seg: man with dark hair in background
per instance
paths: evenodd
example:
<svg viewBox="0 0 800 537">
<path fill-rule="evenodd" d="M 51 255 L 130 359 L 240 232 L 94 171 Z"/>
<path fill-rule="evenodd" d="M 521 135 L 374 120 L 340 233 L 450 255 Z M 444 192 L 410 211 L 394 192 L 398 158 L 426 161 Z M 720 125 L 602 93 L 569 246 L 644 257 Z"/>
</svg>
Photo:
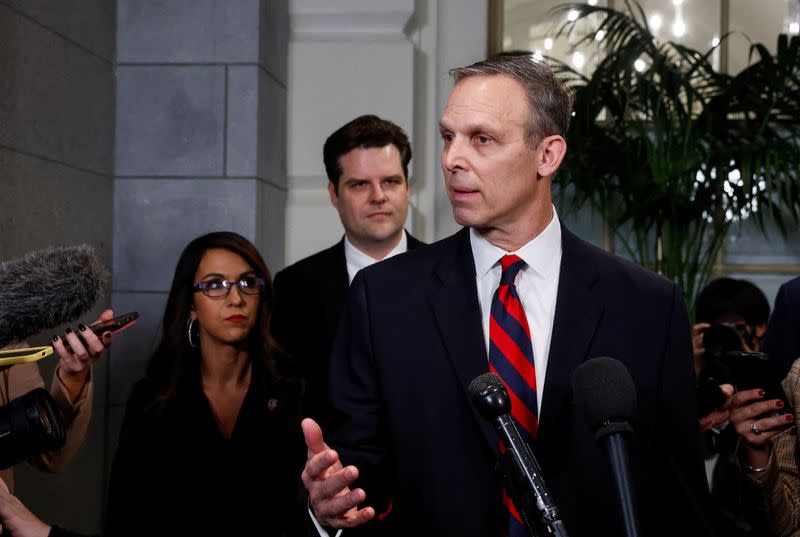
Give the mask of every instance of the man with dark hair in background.
<svg viewBox="0 0 800 537">
<path fill-rule="evenodd" d="M 304 415 L 318 418 L 323 414 L 327 398 L 328 358 L 349 284 L 360 269 L 379 261 L 418 247 L 423 244 L 404 230 L 409 200 L 408 169 L 412 154 L 408 137 L 398 125 L 373 115 L 363 115 L 352 120 L 331 134 L 324 144 L 323 155 L 331 202 L 338 212 L 345 231 L 344 237 L 335 245 L 302 260 L 277 273 L 274 280 L 276 300 L 271 326 L 275 339 L 298 361 L 307 384 L 304 400 Z"/>
<path fill-rule="evenodd" d="M 709 535 L 704 509 L 708 494 L 698 425 L 689 325 L 680 290 L 673 282 L 585 243 L 562 226 L 551 200 L 551 182 L 566 153 L 565 139 L 572 110 L 570 92 L 544 63 L 525 56 L 492 58 L 451 72 L 456 82 L 439 123 L 443 146 L 441 166 L 454 217 L 464 228 L 451 237 L 361 271 L 351 286 L 331 358 L 331 418 L 325 425 L 326 438 L 311 419 L 302 423 L 309 455 L 303 477 L 317 524 L 344 529 L 344 535 L 456 535 L 462 537 L 521 535 L 524 530 L 514 507 L 503 495 L 498 469 L 499 436 L 470 403 L 468 384 L 479 375 L 495 369 L 509 388 L 512 416 L 532 448 L 570 537 L 624 536 L 608 455 L 573 398 L 570 379 L 577 366 L 592 357 L 611 356 L 624 363 L 637 389 L 637 408 L 630 439 L 631 474 L 642 536 Z"/>
</svg>

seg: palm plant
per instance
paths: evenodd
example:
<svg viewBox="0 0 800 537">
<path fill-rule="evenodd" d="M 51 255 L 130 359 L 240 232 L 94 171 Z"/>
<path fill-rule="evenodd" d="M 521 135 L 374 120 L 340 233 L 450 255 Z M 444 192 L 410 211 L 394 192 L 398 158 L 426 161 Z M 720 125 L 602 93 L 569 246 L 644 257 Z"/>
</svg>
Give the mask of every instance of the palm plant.
<svg viewBox="0 0 800 537">
<path fill-rule="evenodd" d="M 715 71 L 709 61 L 714 48 L 703 53 L 673 42 L 659 40 L 651 33 L 640 5 L 626 0 L 624 11 L 578 3 L 557 6 L 556 16 L 575 9 L 578 19 L 559 24 L 556 36 L 575 31 L 578 20 L 593 20 L 595 30 L 579 37 L 576 46 L 597 46 L 603 58 L 588 77 L 559 62 L 554 62 L 575 90 L 574 116 L 568 135 L 569 150 L 565 168 L 556 180 L 576 193 L 575 206 L 587 203 L 603 214 L 616 239 L 632 259 L 671 278 L 682 287 L 687 304 L 692 304 L 695 294 L 707 282 L 731 225 L 751 217 L 763 228 L 767 214 L 785 231 L 786 216 L 796 221 L 800 213 L 800 39 L 781 36 L 776 56 L 759 44 L 751 46 L 751 66 L 733 77 Z M 596 40 L 596 32 L 603 32 L 601 41 Z"/>
</svg>

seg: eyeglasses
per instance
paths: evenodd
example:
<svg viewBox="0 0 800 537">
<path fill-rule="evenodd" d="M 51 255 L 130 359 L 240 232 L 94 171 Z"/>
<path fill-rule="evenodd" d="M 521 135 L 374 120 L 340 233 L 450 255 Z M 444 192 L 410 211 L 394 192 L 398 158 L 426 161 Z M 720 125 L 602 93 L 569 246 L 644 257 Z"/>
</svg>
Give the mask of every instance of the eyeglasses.
<svg viewBox="0 0 800 537">
<path fill-rule="evenodd" d="M 247 295 L 258 295 L 266 288 L 266 281 L 262 278 L 251 276 L 246 276 L 234 281 L 236 282 L 222 279 L 214 279 L 201 282 L 193 288 L 195 292 L 199 291 L 210 298 L 219 299 L 227 297 L 235 284 L 238 288 L 240 293 Z"/>
</svg>

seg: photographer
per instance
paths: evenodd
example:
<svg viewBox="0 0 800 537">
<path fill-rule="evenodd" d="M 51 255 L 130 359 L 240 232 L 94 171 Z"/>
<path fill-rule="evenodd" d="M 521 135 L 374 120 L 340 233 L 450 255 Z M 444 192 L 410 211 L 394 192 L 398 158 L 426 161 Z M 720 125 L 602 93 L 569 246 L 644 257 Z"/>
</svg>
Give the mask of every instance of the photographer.
<svg viewBox="0 0 800 537">
<path fill-rule="evenodd" d="M 708 459 L 718 452 L 718 458 L 714 467 L 711 486 L 712 495 L 720 510 L 729 535 L 758 535 L 763 522 L 744 498 L 744 492 L 735 455 L 738 433 L 728 423 L 733 391 L 732 363 L 725 361 L 734 352 L 750 353 L 759 352 L 769 317 L 769 304 L 763 293 L 751 282 L 730 278 L 719 278 L 709 283 L 698 295 L 695 308 L 697 324 L 693 325 L 692 338 L 695 366 L 698 376 L 698 394 L 702 428 L 706 433 Z M 721 409 L 709 414 L 713 408 Z"/>
</svg>

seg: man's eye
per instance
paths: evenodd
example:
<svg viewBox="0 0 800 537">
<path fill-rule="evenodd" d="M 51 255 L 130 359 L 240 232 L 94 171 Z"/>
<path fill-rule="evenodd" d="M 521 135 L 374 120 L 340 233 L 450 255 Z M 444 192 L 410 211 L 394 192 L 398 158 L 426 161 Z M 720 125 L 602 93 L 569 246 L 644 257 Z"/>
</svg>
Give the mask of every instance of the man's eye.
<svg viewBox="0 0 800 537">
<path fill-rule="evenodd" d="M 451 142 L 453 139 L 454 138 L 452 134 L 448 133 L 442 133 L 441 135 L 442 139 L 446 142 Z"/>
<path fill-rule="evenodd" d="M 480 144 L 486 144 L 490 142 L 490 138 L 489 138 L 485 136 L 477 136 L 476 139 Z"/>
</svg>

